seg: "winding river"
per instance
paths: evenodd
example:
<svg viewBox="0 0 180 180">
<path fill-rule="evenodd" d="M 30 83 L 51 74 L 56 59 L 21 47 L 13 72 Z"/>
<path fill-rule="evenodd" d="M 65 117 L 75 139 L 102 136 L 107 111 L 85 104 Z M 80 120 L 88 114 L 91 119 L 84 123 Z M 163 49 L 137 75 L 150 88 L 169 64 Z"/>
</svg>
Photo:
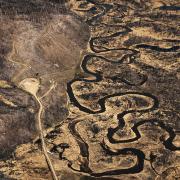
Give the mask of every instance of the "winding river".
<svg viewBox="0 0 180 180">
<path fill-rule="evenodd" d="M 145 100 L 148 99 L 152 101 L 151 105 L 145 106 L 142 108 L 135 109 L 131 108 L 127 109 L 121 113 L 117 114 L 117 126 L 113 128 L 108 128 L 107 137 L 109 143 L 114 144 L 124 144 L 136 141 L 141 138 L 141 134 L 138 129 L 142 125 L 148 123 L 153 124 L 159 127 L 167 132 L 168 138 L 161 141 L 165 148 L 171 151 L 175 151 L 180 150 L 180 147 L 176 147 L 173 143 L 173 141 L 176 135 L 173 129 L 160 120 L 156 119 L 142 120 L 135 124 L 131 128 L 135 135 L 135 137 L 133 138 L 122 140 L 118 140 L 113 137 L 116 132 L 123 129 L 125 126 L 126 122 L 124 118 L 127 114 L 138 113 L 136 112 L 143 113 L 150 112 L 158 109 L 159 105 L 159 101 L 157 97 L 147 92 L 123 92 L 107 95 L 99 99 L 97 102 L 101 109 L 97 110 L 93 110 L 85 106 L 80 102 L 78 100 L 74 93 L 72 85 L 76 82 L 82 82 L 91 83 L 100 82 L 104 79 L 103 74 L 97 71 L 93 71 L 88 68 L 88 62 L 94 58 L 101 62 L 107 62 L 112 64 L 117 65 L 125 63 L 126 59 L 129 58 L 128 64 L 132 64 L 135 57 L 140 53 L 137 49 L 143 48 L 161 52 L 174 52 L 179 50 L 180 46 L 175 46 L 168 48 L 161 48 L 157 46 L 142 44 L 136 45 L 136 49 L 137 50 L 123 47 L 108 48 L 101 43 L 101 45 L 95 43 L 99 41 L 104 42 L 101 40 L 109 41 L 114 38 L 118 38 L 120 39 L 122 35 L 126 35 L 132 31 L 129 27 L 110 24 L 101 23 L 100 19 L 104 16 L 111 10 L 113 10 L 113 4 L 109 4 L 99 3 L 93 0 L 86 0 L 86 2 L 95 5 L 88 11 L 92 11 L 93 16 L 85 21 L 90 27 L 94 27 L 102 24 L 108 27 L 117 27 L 125 29 L 106 36 L 91 37 L 89 44 L 90 48 L 93 53 L 85 55 L 82 61 L 81 66 L 84 72 L 94 77 L 94 78 L 90 80 L 86 78 L 78 78 L 74 79 L 67 84 L 67 90 L 69 97 L 71 103 L 77 107 L 82 111 L 88 114 L 98 114 L 102 113 L 106 111 L 106 101 L 113 97 L 118 97 L 120 98 L 125 96 L 138 97 Z M 128 148 L 117 149 L 113 149 L 107 145 L 104 140 L 101 144 L 102 148 L 108 155 L 115 156 L 122 155 L 126 155 L 130 154 L 136 156 L 137 161 L 135 165 L 131 167 L 122 169 L 118 167 L 115 169 L 107 171 L 95 172 L 92 171 L 89 165 L 89 147 L 88 143 L 84 141 L 83 137 L 79 133 L 76 128 L 77 124 L 83 120 L 78 120 L 70 122 L 68 127 L 71 133 L 74 137 L 79 145 L 80 151 L 82 157 L 86 158 L 88 163 L 82 164 L 80 170 L 74 169 L 69 163 L 69 166 L 72 170 L 81 172 L 86 173 L 92 176 L 98 177 L 125 174 L 132 174 L 137 173 L 142 171 L 144 166 L 145 155 L 143 151 L 135 148 L 131 148 L 130 144 Z M 130 51 L 131 53 L 123 56 L 121 59 L 117 59 L 114 61 L 101 55 L 102 52 L 111 52 L 115 51 L 119 50 Z M 129 81 L 124 77 L 119 77 L 115 76 L 109 78 L 115 82 L 118 78 L 124 83 L 130 86 L 140 86 L 147 82 L 148 78 L 146 75 L 142 74 L 142 81 L 138 83 Z M 161 7 L 163 10 L 169 7 Z M 84 11 L 82 9 L 78 11 Z"/>
</svg>

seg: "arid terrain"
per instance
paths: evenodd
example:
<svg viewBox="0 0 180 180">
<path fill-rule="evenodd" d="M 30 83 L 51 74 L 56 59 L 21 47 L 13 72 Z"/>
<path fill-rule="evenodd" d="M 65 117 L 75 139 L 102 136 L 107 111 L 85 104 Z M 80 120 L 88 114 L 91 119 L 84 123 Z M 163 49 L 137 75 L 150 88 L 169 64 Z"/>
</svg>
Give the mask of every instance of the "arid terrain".
<svg viewBox="0 0 180 180">
<path fill-rule="evenodd" d="M 49 180 L 53 179 L 68 180 L 92 180 L 96 179 L 109 180 L 115 179 L 120 180 L 176 180 L 180 179 L 180 60 L 180 5 L 179 0 L 63 0 L 0 0 L 0 134 L 0 180 Z"/>
</svg>

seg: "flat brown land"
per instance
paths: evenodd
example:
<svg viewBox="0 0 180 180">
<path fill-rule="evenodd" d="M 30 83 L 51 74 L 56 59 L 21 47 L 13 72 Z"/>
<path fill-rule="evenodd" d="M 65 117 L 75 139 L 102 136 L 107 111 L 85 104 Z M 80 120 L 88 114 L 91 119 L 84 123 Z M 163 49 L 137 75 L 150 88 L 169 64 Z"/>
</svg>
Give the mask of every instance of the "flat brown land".
<svg viewBox="0 0 180 180">
<path fill-rule="evenodd" d="M 52 0 L 46 1 L 42 0 L 30 1 L 6 1 L 0 0 L 1 13 L 0 40 L 0 140 L 0 179 L 37 180 L 53 179 L 44 156 L 43 141 L 38 136 L 42 127 L 46 150 L 58 178 L 62 180 L 110 179 L 165 180 L 175 180 L 180 178 L 180 123 L 179 104 L 180 98 L 179 94 L 180 78 L 180 31 L 179 27 L 180 3 L 176 0 L 69 0 L 65 2 Z"/>
</svg>

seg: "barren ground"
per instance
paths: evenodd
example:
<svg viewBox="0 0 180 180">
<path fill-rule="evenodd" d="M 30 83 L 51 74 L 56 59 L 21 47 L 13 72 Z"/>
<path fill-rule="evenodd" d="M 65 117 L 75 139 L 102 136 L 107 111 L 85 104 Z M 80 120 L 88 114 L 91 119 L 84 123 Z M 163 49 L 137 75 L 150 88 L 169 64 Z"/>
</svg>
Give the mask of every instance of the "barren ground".
<svg viewBox="0 0 180 180">
<path fill-rule="evenodd" d="M 32 1 L 6 1 L 0 0 L 1 13 L 0 40 L 0 167 L 0 179 L 37 180 L 52 180 L 52 175 L 45 159 L 42 143 L 46 145 L 46 150 L 58 178 L 62 180 L 110 179 L 165 180 L 174 180 L 180 178 L 180 129 L 179 112 L 180 60 L 179 56 L 180 42 L 179 16 L 180 6 L 177 0 L 69 0 L 65 3 L 53 0 L 46 1 L 42 0 Z M 44 136 L 44 142 L 38 137 L 42 126 L 43 130 L 40 137 Z"/>
</svg>

